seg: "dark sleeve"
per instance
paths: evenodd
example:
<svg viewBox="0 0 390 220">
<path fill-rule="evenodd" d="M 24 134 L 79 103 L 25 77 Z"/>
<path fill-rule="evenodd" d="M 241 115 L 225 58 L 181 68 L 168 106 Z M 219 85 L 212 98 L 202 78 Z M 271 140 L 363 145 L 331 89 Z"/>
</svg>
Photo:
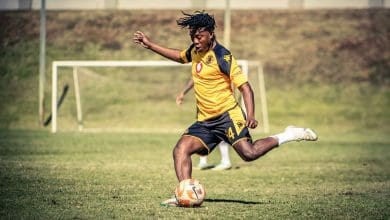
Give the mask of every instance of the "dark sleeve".
<svg viewBox="0 0 390 220">
<path fill-rule="evenodd" d="M 216 59 L 221 72 L 224 74 L 228 76 L 230 76 L 231 71 L 232 57 L 232 56 L 229 50 L 228 50 L 219 44 L 217 44 L 213 49 L 216 56 Z"/>
<path fill-rule="evenodd" d="M 186 50 L 186 54 L 185 55 L 188 62 L 192 62 L 191 52 L 194 47 L 194 44 L 193 44 Z"/>
</svg>

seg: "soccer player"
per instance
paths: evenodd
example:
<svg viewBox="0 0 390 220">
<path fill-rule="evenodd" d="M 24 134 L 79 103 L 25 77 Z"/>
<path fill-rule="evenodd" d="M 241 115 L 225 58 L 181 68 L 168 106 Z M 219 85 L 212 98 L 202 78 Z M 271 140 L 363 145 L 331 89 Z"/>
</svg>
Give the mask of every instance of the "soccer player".
<svg viewBox="0 0 390 220">
<path fill-rule="evenodd" d="M 173 150 L 174 169 L 179 182 L 192 177 L 192 166 L 191 155 L 196 153 L 203 155 L 209 154 L 221 140 L 229 143 L 244 161 L 254 161 L 278 146 L 291 141 L 317 141 L 317 135 L 312 129 L 292 126 L 288 126 L 283 132 L 269 137 L 253 141 L 248 129 L 252 129 L 258 127 L 258 122 L 255 118 L 255 109 L 253 92 L 249 82 L 237 64 L 235 57 L 217 41 L 215 33 L 215 22 L 214 17 L 203 11 L 198 11 L 193 14 L 183 13 L 184 17 L 177 20 L 178 26 L 189 29 L 189 36 L 192 42 L 188 49 L 182 50 L 168 48 L 158 44 L 153 41 L 141 31 L 135 31 L 133 41 L 147 49 L 171 60 L 181 63 L 187 63 L 192 62 L 192 78 L 194 82 L 194 87 L 197 109 L 197 121 L 190 126 L 181 136 Z M 247 112 L 246 116 L 234 97 L 231 87 L 231 82 L 239 90 L 242 95 Z M 168 205 L 177 206 L 178 204 L 175 198 L 162 201 L 161 205 Z"/>
<path fill-rule="evenodd" d="M 221 141 L 218 145 L 220 151 L 221 157 L 220 165 L 219 163 L 217 166 L 213 167 L 213 165 L 209 165 L 207 161 L 207 156 L 204 156 L 200 155 L 199 163 L 195 168 L 200 170 L 211 169 L 216 171 L 227 170 L 232 168 L 231 163 L 229 155 L 229 144 L 224 141 Z M 183 103 L 184 97 L 193 87 L 194 83 L 192 79 L 190 79 L 187 83 L 185 87 L 176 97 L 176 104 L 179 106 Z"/>
</svg>

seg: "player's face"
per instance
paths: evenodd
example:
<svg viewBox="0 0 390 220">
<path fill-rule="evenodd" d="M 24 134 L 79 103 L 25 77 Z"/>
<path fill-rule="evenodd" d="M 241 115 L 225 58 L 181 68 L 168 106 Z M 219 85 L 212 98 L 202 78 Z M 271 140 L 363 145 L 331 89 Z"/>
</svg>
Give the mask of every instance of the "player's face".
<svg viewBox="0 0 390 220">
<path fill-rule="evenodd" d="M 208 50 L 212 44 L 213 33 L 211 33 L 203 28 L 199 28 L 201 29 L 194 30 L 190 30 L 190 35 L 191 39 L 195 46 L 195 50 L 198 52 L 204 52 Z"/>
</svg>

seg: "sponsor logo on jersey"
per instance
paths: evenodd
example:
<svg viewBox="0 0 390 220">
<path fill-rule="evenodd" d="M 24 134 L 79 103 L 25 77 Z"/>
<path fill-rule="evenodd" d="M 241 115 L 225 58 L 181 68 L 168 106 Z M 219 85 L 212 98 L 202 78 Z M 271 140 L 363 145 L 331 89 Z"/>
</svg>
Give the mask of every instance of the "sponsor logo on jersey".
<svg viewBox="0 0 390 220">
<path fill-rule="evenodd" d="M 200 62 L 196 64 L 196 72 L 199 74 L 201 71 L 203 66 L 201 62 Z"/>
</svg>

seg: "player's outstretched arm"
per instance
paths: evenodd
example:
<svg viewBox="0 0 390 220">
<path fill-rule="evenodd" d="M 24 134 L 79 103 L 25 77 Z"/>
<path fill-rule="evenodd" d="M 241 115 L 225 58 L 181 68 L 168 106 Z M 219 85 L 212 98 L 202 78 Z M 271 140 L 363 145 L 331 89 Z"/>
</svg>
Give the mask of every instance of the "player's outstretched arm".
<svg viewBox="0 0 390 220">
<path fill-rule="evenodd" d="M 184 63 L 180 56 L 180 50 L 168 48 L 164 47 L 153 42 L 144 33 L 140 31 L 136 31 L 134 34 L 133 38 L 133 42 L 140 45 L 145 48 L 149 49 L 156 53 L 169 59 L 177 62 Z"/>
<path fill-rule="evenodd" d="M 259 122 L 255 119 L 254 112 L 255 111 L 254 96 L 253 91 L 249 83 L 245 83 L 239 87 L 239 91 L 241 92 L 243 97 L 245 106 L 247 111 L 247 117 L 246 126 L 253 129 L 257 127 L 258 123 Z"/>
</svg>

